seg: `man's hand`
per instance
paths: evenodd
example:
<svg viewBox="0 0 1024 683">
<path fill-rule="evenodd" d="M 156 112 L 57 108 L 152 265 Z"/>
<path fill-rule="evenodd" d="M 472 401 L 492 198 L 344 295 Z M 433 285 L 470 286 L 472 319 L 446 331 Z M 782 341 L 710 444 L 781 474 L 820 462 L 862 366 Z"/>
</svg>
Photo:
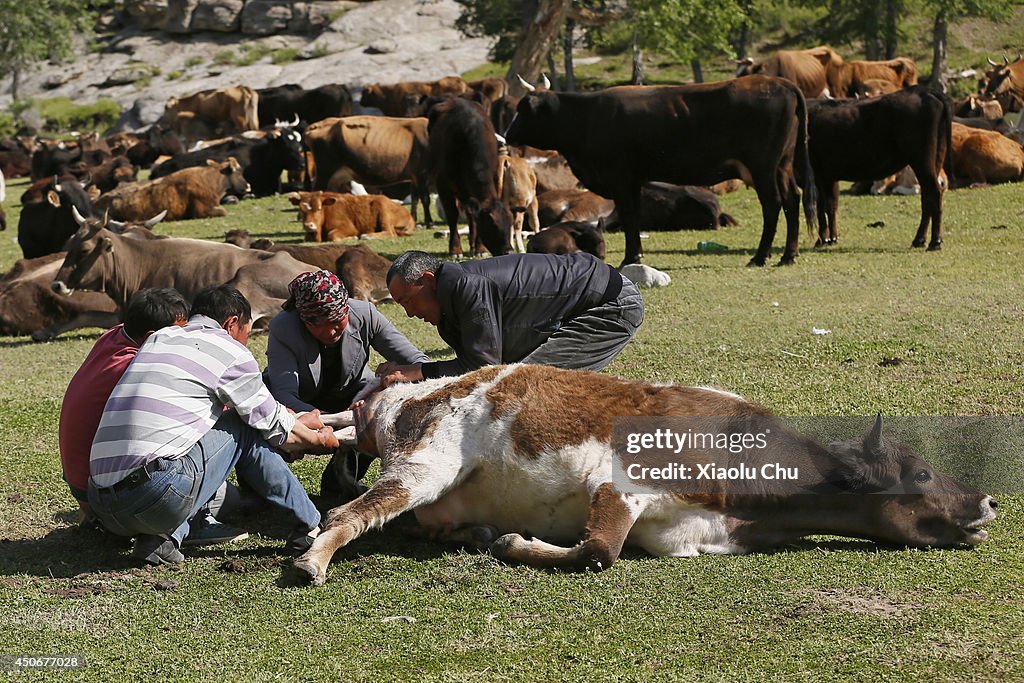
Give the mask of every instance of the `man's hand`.
<svg viewBox="0 0 1024 683">
<path fill-rule="evenodd" d="M 422 369 L 421 364 L 404 365 L 400 365 L 392 363 L 385 363 L 378 367 L 376 373 L 381 379 L 382 386 L 386 388 L 397 382 L 414 382 L 423 380 Z"/>
<path fill-rule="evenodd" d="M 314 410 L 302 414 L 297 417 L 297 422 L 301 422 L 305 426 L 312 430 L 317 430 L 325 426 L 320 417 L 321 414 L 319 409 L 312 409 Z"/>
</svg>

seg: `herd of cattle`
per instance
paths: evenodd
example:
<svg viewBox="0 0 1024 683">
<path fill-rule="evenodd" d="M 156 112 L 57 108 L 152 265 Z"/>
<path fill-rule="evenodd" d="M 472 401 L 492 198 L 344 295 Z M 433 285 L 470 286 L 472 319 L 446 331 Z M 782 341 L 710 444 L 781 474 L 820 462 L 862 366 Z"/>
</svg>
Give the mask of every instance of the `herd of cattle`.
<svg viewBox="0 0 1024 683">
<path fill-rule="evenodd" d="M 743 61 L 736 79 L 690 86 L 616 87 L 590 93 L 554 93 L 545 81 L 517 99 L 500 78 L 468 82 L 458 77 L 363 87 L 358 110 L 347 87 L 333 84 L 309 90 L 293 85 L 261 89 L 237 86 L 168 99 L 162 118 L 147 130 L 60 141 L 21 137 L 0 141 L 0 177 L 30 176 L 16 230 L 24 258 L 0 282 L 0 332 L 45 339 L 73 327 L 110 322 L 135 288 L 172 285 L 189 292 L 213 281 L 233 281 L 253 300 L 257 318 L 272 313 L 292 275 L 315 266 L 335 269 L 359 298 L 382 299 L 387 261 L 368 248 L 330 244 L 277 245 L 233 232 L 227 245 L 152 236 L 156 222 L 226 215 L 222 203 L 288 192 L 307 242 L 333 242 L 356 236 L 401 236 L 413 232 L 417 207 L 427 228 L 434 222 L 430 194 L 436 191 L 448 232 L 450 257 L 462 256 L 459 215 L 469 222 L 469 248 L 479 253 L 586 251 L 605 258 L 604 231 L 619 228 L 626 234 L 625 265 L 642 261 L 640 230 L 703 229 L 735 224 L 715 197 L 744 183 L 754 188 L 762 207 L 763 230 L 752 264 L 766 264 L 781 210 L 787 225 L 783 264 L 798 255 L 801 194 L 808 228 L 819 245 L 837 240 L 838 181 L 851 180 L 863 191 L 920 192 L 923 211 L 913 245 L 939 249 L 942 241 L 942 196 L 947 187 L 1024 180 L 1023 123 L 1011 130 L 1004 122 L 1005 112 L 1021 111 L 1024 100 L 1024 60 L 993 62 L 977 93 L 957 103 L 917 83 L 917 68 L 910 59 L 845 62 L 833 49 L 780 51 L 762 63 Z M 148 181 L 138 181 L 139 169 L 149 169 Z M 398 200 L 410 195 L 412 213 Z"/>
</svg>

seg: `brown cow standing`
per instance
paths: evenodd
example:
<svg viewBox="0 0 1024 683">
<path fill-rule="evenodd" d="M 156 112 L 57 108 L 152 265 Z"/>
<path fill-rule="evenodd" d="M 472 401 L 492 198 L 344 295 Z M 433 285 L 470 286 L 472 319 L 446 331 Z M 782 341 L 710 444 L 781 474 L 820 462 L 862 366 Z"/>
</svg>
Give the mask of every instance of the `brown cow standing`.
<svg viewBox="0 0 1024 683">
<path fill-rule="evenodd" d="M 166 101 L 164 117 L 168 122 L 173 121 L 177 114 L 189 112 L 215 127 L 225 122 L 238 132 L 259 129 L 258 112 L 258 92 L 247 86 L 240 85 L 233 87 L 205 90 L 180 98 L 173 96 Z"/>
<path fill-rule="evenodd" d="M 407 99 L 408 95 L 437 96 L 449 93 L 456 94 L 461 94 L 469 90 L 469 85 L 461 77 L 455 76 L 441 78 L 437 81 L 423 82 L 410 81 L 387 85 L 383 85 L 375 83 L 364 86 L 360 101 L 362 107 L 375 107 L 381 110 L 385 116 L 394 117 L 402 117 L 407 108 Z"/>
<path fill-rule="evenodd" d="M 857 60 L 846 62 L 840 60 L 831 60 L 826 67 L 829 90 L 834 98 L 848 98 L 855 97 L 857 93 L 872 90 L 880 94 L 879 90 L 894 91 L 915 86 L 918 81 L 916 64 L 910 59 L 902 56 L 888 61 L 873 61 Z M 890 86 L 879 85 L 879 82 L 889 83 Z"/>
<path fill-rule="evenodd" d="M 737 77 L 755 74 L 784 78 L 797 85 L 806 98 L 815 98 L 835 94 L 828 92 L 829 85 L 827 75 L 827 68 L 837 66 L 842 63 L 842 58 L 830 48 L 823 46 L 799 51 L 779 50 L 764 62 L 756 63 L 750 57 L 738 63 Z"/>
<path fill-rule="evenodd" d="M 427 156 L 428 152 L 428 120 L 424 118 L 354 116 L 341 118 L 329 118 L 306 128 L 306 143 L 313 155 L 316 171 L 314 190 L 327 190 L 334 182 L 347 182 L 353 180 L 375 187 L 384 187 L 403 182 L 411 182 L 414 212 L 417 197 L 423 208 L 426 225 L 431 225 Z"/>
<path fill-rule="evenodd" d="M 1004 64 L 1000 65 L 988 58 L 988 62 L 991 67 L 986 73 L 982 85 L 981 94 L 986 98 L 998 100 L 1006 112 L 1016 112 L 1024 109 L 1024 56 L 1020 56 L 1012 63 L 1003 55 Z"/>
<path fill-rule="evenodd" d="M 159 179 L 136 185 L 122 186 L 99 198 L 95 204 L 98 213 L 109 209 L 111 217 L 120 220 L 136 221 L 145 219 L 160 211 L 167 210 L 166 220 L 170 221 L 200 218 L 225 216 L 227 211 L 219 204 L 226 193 L 231 193 L 240 196 L 249 192 L 249 186 L 237 161 L 233 157 L 222 163 L 211 162 L 206 166 L 186 168 Z"/>
<path fill-rule="evenodd" d="M 407 209 L 382 195 L 358 196 L 317 191 L 297 193 L 290 196 L 291 203 L 299 208 L 299 221 L 304 225 L 306 241 L 336 241 L 353 237 L 392 237 L 409 235 L 415 230 L 415 221 Z"/>
</svg>

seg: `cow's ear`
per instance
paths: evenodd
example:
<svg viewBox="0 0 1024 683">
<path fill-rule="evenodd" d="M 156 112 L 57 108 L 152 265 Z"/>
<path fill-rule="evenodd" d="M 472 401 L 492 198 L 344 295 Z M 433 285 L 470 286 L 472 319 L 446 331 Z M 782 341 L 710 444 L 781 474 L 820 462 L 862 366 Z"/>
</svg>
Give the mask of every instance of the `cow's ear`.
<svg viewBox="0 0 1024 683">
<path fill-rule="evenodd" d="M 298 206 L 300 204 L 301 200 L 300 196 L 296 193 L 291 193 L 287 195 L 287 197 L 292 205 Z"/>
<path fill-rule="evenodd" d="M 48 203 L 55 207 L 61 207 L 61 202 L 59 194 L 55 190 L 50 190 L 47 194 L 47 199 Z"/>
<path fill-rule="evenodd" d="M 322 206 L 327 206 L 335 204 L 337 201 L 337 197 L 324 197 L 321 201 Z"/>
<path fill-rule="evenodd" d="M 207 159 L 206 165 L 214 167 L 219 167 L 221 163 L 213 159 Z"/>
<path fill-rule="evenodd" d="M 113 250 L 114 246 L 112 239 L 109 237 L 103 237 L 101 241 L 102 250 L 105 252 L 110 252 Z"/>
</svg>

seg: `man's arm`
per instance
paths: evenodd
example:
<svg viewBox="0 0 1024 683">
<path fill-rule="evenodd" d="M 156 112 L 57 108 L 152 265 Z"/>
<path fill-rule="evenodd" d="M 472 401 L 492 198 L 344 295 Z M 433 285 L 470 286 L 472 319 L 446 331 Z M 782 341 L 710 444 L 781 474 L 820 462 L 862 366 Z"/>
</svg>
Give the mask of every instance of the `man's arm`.
<svg viewBox="0 0 1024 683">
<path fill-rule="evenodd" d="M 300 342 L 301 339 L 287 339 L 293 336 L 287 333 L 295 331 L 288 329 L 282 330 L 281 327 L 288 327 L 286 319 L 275 320 L 277 324 L 271 323 L 269 331 L 267 353 L 268 363 L 264 374 L 267 386 L 276 400 L 297 411 L 311 411 L 314 406 L 302 400 L 299 395 L 299 359 L 297 349 L 287 341 Z"/>
<path fill-rule="evenodd" d="M 453 310 L 458 312 L 459 319 L 454 323 L 459 340 L 455 360 L 421 363 L 421 374 L 425 378 L 459 375 L 481 367 L 500 363 L 502 355 L 502 336 L 500 303 L 495 284 L 484 278 L 464 278 L 451 292 Z"/>
</svg>

